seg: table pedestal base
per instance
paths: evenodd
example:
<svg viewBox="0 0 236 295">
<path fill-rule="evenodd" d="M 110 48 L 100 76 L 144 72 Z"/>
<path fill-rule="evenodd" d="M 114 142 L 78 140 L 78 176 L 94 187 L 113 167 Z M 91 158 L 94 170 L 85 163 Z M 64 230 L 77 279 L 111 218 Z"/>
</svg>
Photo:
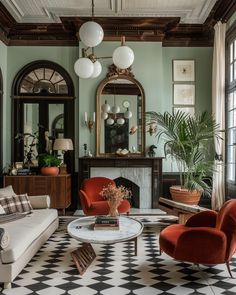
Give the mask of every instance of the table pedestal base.
<svg viewBox="0 0 236 295">
<path fill-rule="evenodd" d="M 79 273 L 81 275 L 84 273 L 89 266 L 94 260 L 96 258 L 96 254 L 91 244 L 87 243 L 84 243 L 83 246 L 79 247 L 78 249 L 71 252 L 71 256 L 74 262 L 75 263 Z"/>
</svg>

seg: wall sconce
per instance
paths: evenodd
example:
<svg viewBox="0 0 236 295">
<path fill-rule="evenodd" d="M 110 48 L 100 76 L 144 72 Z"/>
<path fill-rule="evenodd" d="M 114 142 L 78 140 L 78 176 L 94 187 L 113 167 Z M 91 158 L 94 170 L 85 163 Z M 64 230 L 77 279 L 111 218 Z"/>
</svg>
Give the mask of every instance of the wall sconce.
<svg viewBox="0 0 236 295">
<path fill-rule="evenodd" d="M 151 123 L 149 126 L 148 133 L 149 131 L 150 136 L 151 136 L 155 133 L 157 132 L 157 125 L 155 123 Z"/>
<path fill-rule="evenodd" d="M 93 117 L 88 119 L 88 116 L 86 111 L 84 114 L 84 120 L 85 124 L 88 128 L 90 132 L 91 132 L 94 126 L 95 122 L 95 112 L 93 112 Z"/>
</svg>

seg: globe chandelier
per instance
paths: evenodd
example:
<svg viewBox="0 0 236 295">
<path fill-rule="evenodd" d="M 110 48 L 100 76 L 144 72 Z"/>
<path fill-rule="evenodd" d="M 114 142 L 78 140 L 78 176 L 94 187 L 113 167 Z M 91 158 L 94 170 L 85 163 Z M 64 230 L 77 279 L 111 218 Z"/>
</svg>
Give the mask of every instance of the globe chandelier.
<svg viewBox="0 0 236 295">
<path fill-rule="evenodd" d="M 112 57 L 97 57 L 94 53 L 94 48 L 102 42 L 104 35 L 103 28 L 99 24 L 94 21 L 94 0 L 92 0 L 92 20 L 84 23 L 80 28 L 77 35 L 80 39 L 88 48 L 82 48 L 82 56 L 75 62 L 74 67 L 75 73 L 81 78 L 95 78 L 99 76 L 102 70 L 102 66 L 99 59 L 110 58 Z M 130 67 L 133 63 L 134 59 L 134 55 L 133 50 L 129 47 L 125 45 L 125 37 L 122 35 L 121 46 L 115 49 L 112 56 L 113 62 L 116 67 L 120 69 L 126 69 Z M 93 52 L 88 53 L 90 49 Z"/>
</svg>

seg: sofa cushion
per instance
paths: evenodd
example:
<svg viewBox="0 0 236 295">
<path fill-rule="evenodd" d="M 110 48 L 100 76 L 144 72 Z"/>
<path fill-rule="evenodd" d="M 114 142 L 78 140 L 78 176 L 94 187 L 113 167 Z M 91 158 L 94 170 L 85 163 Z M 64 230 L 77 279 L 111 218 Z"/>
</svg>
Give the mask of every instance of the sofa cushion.
<svg viewBox="0 0 236 295">
<path fill-rule="evenodd" d="M 13 200 L 15 201 L 15 205 L 16 205 L 17 212 L 29 212 L 33 209 L 31 205 L 27 194 L 19 194 L 21 195 L 17 195 L 13 196 Z"/>
<path fill-rule="evenodd" d="M 38 238 L 38 237 L 57 217 L 57 209 L 40 209 L 38 210 L 33 210 L 31 214 L 27 215 L 25 218 L 1 225 L 1 227 L 5 229 L 10 235 L 10 241 L 9 246 L 5 249 L 1 251 L 1 261 L 4 263 L 11 263 L 17 260 L 26 250 L 34 240 Z"/>
<path fill-rule="evenodd" d="M 12 185 L 9 185 L 9 186 L 2 188 L 0 188 L 0 194 L 1 198 L 3 196 L 11 196 L 15 195 L 15 193 L 12 187 Z"/>
<path fill-rule="evenodd" d="M 15 199 L 14 201 L 13 196 L 5 196 L 1 197 L 0 195 L 0 204 L 3 208 L 6 214 L 10 214 L 15 213 L 17 212 L 17 208 L 15 203 Z"/>
</svg>

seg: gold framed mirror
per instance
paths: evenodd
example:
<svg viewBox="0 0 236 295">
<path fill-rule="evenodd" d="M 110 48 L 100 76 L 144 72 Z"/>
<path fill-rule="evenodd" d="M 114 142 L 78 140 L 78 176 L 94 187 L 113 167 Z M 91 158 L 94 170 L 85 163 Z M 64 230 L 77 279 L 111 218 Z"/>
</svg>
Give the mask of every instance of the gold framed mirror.
<svg viewBox="0 0 236 295">
<path fill-rule="evenodd" d="M 96 156 L 116 155 L 115 154 L 122 156 L 143 156 L 145 153 L 145 126 L 144 122 L 145 106 L 145 95 L 144 90 L 140 82 L 136 80 L 130 70 L 120 71 L 112 65 L 106 78 L 99 83 L 96 93 Z"/>
</svg>

